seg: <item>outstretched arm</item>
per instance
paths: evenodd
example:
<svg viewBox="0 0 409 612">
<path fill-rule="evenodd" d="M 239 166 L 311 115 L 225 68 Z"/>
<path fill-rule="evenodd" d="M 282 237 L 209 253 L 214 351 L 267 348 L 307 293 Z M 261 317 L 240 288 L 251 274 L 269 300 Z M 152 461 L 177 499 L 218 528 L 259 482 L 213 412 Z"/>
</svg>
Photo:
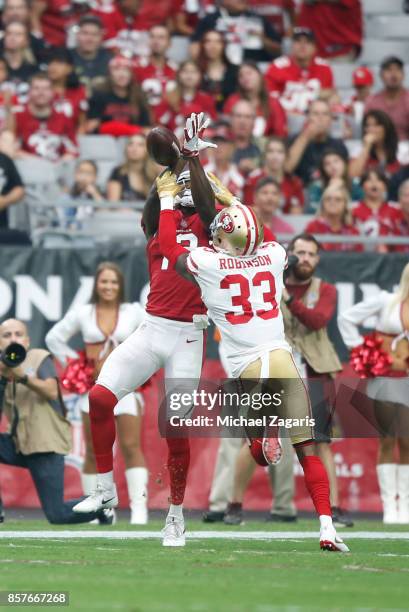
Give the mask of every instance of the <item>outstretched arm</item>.
<svg viewBox="0 0 409 612">
<path fill-rule="evenodd" d="M 144 206 L 142 217 L 142 227 L 146 237 L 148 239 L 154 235 L 158 231 L 160 208 L 160 200 L 158 195 L 156 181 L 152 185 Z M 181 173 L 187 161 L 179 157 L 173 172 L 177 176 Z"/>
</svg>

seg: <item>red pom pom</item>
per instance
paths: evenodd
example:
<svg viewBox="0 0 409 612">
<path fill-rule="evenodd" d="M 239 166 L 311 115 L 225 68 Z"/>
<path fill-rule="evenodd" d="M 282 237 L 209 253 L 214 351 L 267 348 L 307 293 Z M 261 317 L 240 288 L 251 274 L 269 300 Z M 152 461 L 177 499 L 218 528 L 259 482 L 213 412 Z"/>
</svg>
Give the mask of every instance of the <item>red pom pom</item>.
<svg viewBox="0 0 409 612">
<path fill-rule="evenodd" d="M 376 332 L 374 332 L 364 337 L 364 342 L 360 345 L 351 350 L 350 359 L 350 364 L 358 375 L 362 378 L 369 378 L 388 375 L 392 361 L 391 356 L 381 348 L 382 344 L 382 339 L 376 336 Z"/>
<path fill-rule="evenodd" d="M 71 393 L 83 394 L 90 390 L 93 386 L 95 381 L 94 378 L 95 364 L 94 360 L 88 359 L 83 351 L 80 351 L 78 359 L 68 359 L 68 363 L 64 371 L 61 376 L 61 383 L 64 389 Z"/>
</svg>

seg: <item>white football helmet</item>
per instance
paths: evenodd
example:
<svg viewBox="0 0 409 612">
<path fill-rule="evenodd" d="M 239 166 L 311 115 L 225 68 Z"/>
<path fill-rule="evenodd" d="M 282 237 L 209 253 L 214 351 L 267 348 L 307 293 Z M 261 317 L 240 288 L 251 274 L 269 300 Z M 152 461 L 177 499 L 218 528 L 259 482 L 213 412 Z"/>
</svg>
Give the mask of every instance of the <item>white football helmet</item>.
<svg viewBox="0 0 409 612">
<path fill-rule="evenodd" d="M 248 256 L 253 254 L 264 239 L 264 230 L 263 226 L 252 209 L 240 203 L 238 203 L 222 210 L 216 216 L 210 226 L 210 230 L 213 246 L 217 251 L 226 253 L 233 256 Z"/>
</svg>

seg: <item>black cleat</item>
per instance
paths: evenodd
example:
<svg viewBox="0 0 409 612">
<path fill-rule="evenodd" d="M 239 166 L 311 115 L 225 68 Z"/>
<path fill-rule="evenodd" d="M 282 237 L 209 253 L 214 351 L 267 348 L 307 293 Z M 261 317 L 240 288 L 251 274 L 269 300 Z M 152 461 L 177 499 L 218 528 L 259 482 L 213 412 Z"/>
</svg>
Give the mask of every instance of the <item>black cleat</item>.
<svg viewBox="0 0 409 612">
<path fill-rule="evenodd" d="M 282 515 L 275 513 L 270 512 L 267 516 L 265 520 L 267 521 L 265 522 L 277 522 L 292 523 L 297 521 L 297 516 L 295 515 Z"/>
<path fill-rule="evenodd" d="M 239 525 L 243 524 L 243 512 L 241 503 L 230 503 L 227 507 L 223 522 L 228 525 Z"/>
<path fill-rule="evenodd" d="M 349 527 L 353 527 L 354 523 L 349 514 L 344 510 L 338 507 L 332 507 L 331 509 L 332 513 L 332 517 L 333 525 L 337 528 Z"/>
<path fill-rule="evenodd" d="M 219 511 L 213 511 L 209 510 L 204 513 L 202 517 L 202 522 L 206 523 L 210 523 L 223 522 L 224 516 L 225 516 L 225 512 Z"/>
</svg>

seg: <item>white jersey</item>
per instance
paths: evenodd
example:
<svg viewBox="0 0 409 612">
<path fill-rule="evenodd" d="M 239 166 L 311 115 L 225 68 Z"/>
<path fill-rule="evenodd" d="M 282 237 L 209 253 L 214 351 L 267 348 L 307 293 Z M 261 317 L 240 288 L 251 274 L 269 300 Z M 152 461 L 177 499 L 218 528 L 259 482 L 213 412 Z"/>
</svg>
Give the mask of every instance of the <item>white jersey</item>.
<svg viewBox="0 0 409 612">
<path fill-rule="evenodd" d="M 201 247 L 191 251 L 187 260 L 188 269 L 195 277 L 202 291 L 202 298 L 209 311 L 210 316 L 220 331 L 230 370 L 234 378 L 239 376 L 246 366 L 268 351 L 280 348 L 292 351 L 285 339 L 283 320 L 280 305 L 283 287 L 283 272 L 286 266 L 287 258 L 284 248 L 276 242 L 269 242 L 261 245 L 251 257 L 234 257 L 206 247 Z"/>
</svg>

